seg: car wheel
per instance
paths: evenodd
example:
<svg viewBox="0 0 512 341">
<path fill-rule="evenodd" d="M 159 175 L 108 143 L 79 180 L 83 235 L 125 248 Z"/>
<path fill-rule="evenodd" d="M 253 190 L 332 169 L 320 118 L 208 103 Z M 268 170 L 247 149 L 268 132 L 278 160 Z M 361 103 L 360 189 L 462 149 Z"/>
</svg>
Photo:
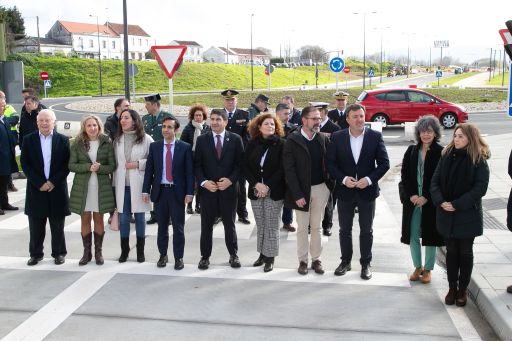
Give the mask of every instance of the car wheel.
<svg viewBox="0 0 512 341">
<path fill-rule="evenodd" d="M 384 125 L 382 126 L 385 127 L 387 126 L 389 122 L 388 118 L 385 114 L 379 113 L 372 117 L 372 122 L 380 122 Z"/>
<path fill-rule="evenodd" d="M 455 114 L 453 113 L 446 113 L 442 115 L 440 121 L 442 126 L 447 129 L 453 129 L 457 123 L 457 118 Z"/>
</svg>

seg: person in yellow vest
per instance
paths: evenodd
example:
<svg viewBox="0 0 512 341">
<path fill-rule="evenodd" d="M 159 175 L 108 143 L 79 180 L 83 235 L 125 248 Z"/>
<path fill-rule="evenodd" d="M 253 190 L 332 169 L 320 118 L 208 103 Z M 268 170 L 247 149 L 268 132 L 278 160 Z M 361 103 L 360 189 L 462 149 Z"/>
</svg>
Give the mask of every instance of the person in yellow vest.
<svg viewBox="0 0 512 341">
<path fill-rule="evenodd" d="M 19 120 L 19 116 L 15 109 L 12 105 L 6 104 L 2 114 L 0 112 L 0 116 L 3 114 L 5 121 L 10 128 L 10 132 L 13 137 L 16 145 L 18 142 L 18 136 L 17 127 Z M 14 185 L 12 179 L 12 175 L 8 184 L 8 190 L 14 192 L 18 190 Z M 0 100 L 2 99 L 6 102 L 6 96 L 4 92 L 0 90 Z"/>
</svg>

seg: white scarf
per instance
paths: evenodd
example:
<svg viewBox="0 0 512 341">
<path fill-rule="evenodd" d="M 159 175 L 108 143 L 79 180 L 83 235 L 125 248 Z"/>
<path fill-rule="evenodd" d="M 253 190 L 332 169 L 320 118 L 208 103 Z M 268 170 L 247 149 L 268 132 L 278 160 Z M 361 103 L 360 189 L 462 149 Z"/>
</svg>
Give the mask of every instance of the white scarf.
<svg viewBox="0 0 512 341">
<path fill-rule="evenodd" d="M 198 123 L 192 120 L 191 122 L 192 124 L 195 128 L 193 139 L 193 142 L 192 151 L 195 151 L 196 141 L 198 136 L 200 136 L 204 127 L 205 122 L 203 121 L 202 123 Z"/>
</svg>

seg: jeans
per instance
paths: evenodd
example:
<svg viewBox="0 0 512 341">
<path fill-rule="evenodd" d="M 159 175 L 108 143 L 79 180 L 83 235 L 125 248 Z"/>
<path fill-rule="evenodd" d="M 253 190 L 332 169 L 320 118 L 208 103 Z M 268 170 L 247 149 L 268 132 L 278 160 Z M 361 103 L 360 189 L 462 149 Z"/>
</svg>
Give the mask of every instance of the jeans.
<svg viewBox="0 0 512 341">
<path fill-rule="evenodd" d="M 126 186 L 125 189 L 123 209 L 123 213 L 119 213 L 119 226 L 121 238 L 129 238 L 130 232 L 131 205 L 130 186 Z M 136 235 L 139 239 L 145 237 L 145 228 L 146 224 L 145 219 L 145 212 L 139 213 L 134 213 L 136 230 Z"/>
</svg>

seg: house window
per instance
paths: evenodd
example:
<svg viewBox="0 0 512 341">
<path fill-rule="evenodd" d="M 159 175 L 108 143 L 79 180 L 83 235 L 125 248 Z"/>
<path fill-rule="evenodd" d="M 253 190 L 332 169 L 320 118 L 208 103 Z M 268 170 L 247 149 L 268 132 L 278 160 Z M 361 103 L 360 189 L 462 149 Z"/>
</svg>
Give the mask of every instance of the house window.
<svg viewBox="0 0 512 341">
<path fill-rule="evenodd" d="M 112 49 L 115 49 L 116 48 L 115 44 L 116 45 L 114 40 L 113 42 L 112 40 Z"/>
<path fill-rule="evenodd" d="M 149 46 L 149 41 L 150 40 L 146 39 L 146 46 Z"/>
<path fill-rule="evenodd" d="M 135 45 L 135 38 L 132 37 L 132 45 Z"/>
<path fill-rule="evenodd" d="M 142 39 L 139 39 L 139 46 L 142 46 Z"/>
<path fill-rule="evenodd" d="M 92 48 L 94 47 L 94 40 L 90 39 L 92 40 L 89 40 L 89 47 Z"/>
<path fill-rule="evenodd" d="M 104 39 L 102 42 L 102 48 L 105 49 L 107 48 L 107 43 Z"/>
</svg>

